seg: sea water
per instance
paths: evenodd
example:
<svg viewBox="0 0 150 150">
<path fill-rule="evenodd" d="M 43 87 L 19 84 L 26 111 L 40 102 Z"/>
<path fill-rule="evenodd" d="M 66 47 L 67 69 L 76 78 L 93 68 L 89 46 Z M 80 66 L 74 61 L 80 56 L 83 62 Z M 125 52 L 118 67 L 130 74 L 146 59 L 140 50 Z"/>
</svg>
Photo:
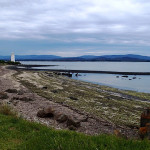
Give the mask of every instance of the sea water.
<svg viewBox="0 0 150 150">
<path fill-rule="evenodd" d="M 26 64 L 49 65 L 55 65 L 57 66 L 41 67 L 37 67 L 37 69 L 63 69 L 80 70 L 107 71 L 111 71 L 130 72 L 150 72 L 150 62 L 65 62 L 45 61 L 21 61 L 22 64 Z M 133 76 L 135 75 L 130 75 L 126 78 L 121 75 L 107 74 L 102 74 L 86 73 L 82 73 L 78 76 L 74 76 L 76 75 L 74 73 L 72 78 L 75 79 L 90 82 L 102 85 L 106 85 L 111 87 L 120 88 L 118 89 L 132 90 L 140 92 L 143 92 L 150 93 L 150 75 L 139 75 Z"/>
</svg>

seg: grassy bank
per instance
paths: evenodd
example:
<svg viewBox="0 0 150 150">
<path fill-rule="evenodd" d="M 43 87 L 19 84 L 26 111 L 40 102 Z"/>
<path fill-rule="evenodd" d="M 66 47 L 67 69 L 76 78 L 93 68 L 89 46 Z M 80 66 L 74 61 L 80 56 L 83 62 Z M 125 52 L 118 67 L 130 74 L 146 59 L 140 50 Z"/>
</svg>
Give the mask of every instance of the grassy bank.
<svg viewBox="0 0 150 150">
<path fill-rule="evenodd" d="M 60 130 L 62 131 L 55 130 L 39 124 L 26 121 L 21 118 L 16 117 L 15 113 L 9 109 L 7 109 L 11 107 L 4 106 L 6 107 L 0 107 L 0 150 L 121 150 L 149 150 L 150 148 L 150 141 L 146 140 L 142 141 L 138 140 L 128 140 L 111 135 L 87 136 L 88 135 L 86 135 L 70 131 Z"/>
</svg>

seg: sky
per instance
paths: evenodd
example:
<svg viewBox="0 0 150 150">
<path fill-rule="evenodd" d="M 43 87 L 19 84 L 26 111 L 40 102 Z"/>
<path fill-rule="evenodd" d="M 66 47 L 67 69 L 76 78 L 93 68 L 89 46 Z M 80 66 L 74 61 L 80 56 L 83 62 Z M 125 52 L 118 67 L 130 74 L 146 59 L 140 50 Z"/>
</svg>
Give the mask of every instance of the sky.
<svg viewBox="0 0 150 150">
<path fill-rule="evenodd" d="M 94 55 L 131 54 L 137 54 L 150 56 L 150 1 L 146 0 L 73 0 L 75 1 L 69 0 L 0 0 L 0 55 L 9 55 L 13 52 L 18 55 L 49 55 L 68 56 Z"/>
</svg>

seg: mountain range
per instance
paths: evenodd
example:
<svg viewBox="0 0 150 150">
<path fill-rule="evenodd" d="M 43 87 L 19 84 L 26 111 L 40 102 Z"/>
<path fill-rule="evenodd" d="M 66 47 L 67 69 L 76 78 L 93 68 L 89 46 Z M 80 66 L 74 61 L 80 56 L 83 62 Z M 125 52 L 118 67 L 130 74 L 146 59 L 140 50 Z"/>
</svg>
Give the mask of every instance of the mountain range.
<svg viewBox="0 0 150 150">
<path fill-rule="evenodd" d="M 17 62 L 18 61 L 122 61 L 139 62 L 150 62 L 150 57 L 148 56 L 137 55 L 131 54 L 128 54 L 124 55 L 105 55 L 101 56 L 87 55 L 76 57 L 63 57 L 52 55 L 16 55 L 15 57 Z M 6 61 L 10 60 L 10 56 L 0 56 L 0 60 L 8 60 Z"/>
</svg>

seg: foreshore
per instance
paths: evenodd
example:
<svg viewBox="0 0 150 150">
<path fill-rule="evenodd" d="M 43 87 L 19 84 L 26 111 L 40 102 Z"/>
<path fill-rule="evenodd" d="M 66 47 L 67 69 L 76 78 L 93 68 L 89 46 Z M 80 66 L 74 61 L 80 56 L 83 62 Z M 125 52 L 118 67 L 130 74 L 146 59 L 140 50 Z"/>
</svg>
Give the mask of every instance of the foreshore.
<svg viewBox="0 0 150 150">
<path fill-rule="evenodd" d="M 41 69 L 37 68 L 37 69 L 31 67 L 43 67 L 54 66 L 58 66 L 56 65 L 18 65 L 16 66 L 12 66 L 8 67 L 9 69 L 20 70 L 25 70 L 40 71 L 46 71 L 61 72 L 76 73 L 97 73 L 101 74 L 99 73 L 106 74 L 111 74 L 126 75 L 150 75 L 150 72 L 128 72 L 112 71 L 103 71 L 87 70 L 80 70 L 64 69 Z"/>
<path fill-rule="evenodd" d="M 5 67 L 7 66 L 0 66 L 0 90 L 8 95 L 8 98 L 3 100 L 9 103 L 15 108 L 17 112 L 21 114 L 25 119 L 42 123 L 53 127 L 57 129 L 68 129 L 64 123 L 60 123 L 56 121 L 52 118 L 41 118 L 37 117 L 37 112 L 44 107 L 51 106 L 57 109 L 73 116 L 77 119 L 87 117 L 88 119 L 84 122 L 81 121 L 81 126 L 75 130 L 78 132 L 81 132 L 92 135 L 105 133 L 109 134 L 113 134 L 115 130 L 119 130 L 123 134 L 128 137 L 132 138 L 138 136 L 138 130 L 140 122 L 140 116 L 143 109 L 150 106 L 150 94 L 133 92 L 134 91 L 125 91 L 117 89 L 85 82 L 75 80 L 59 75 L 59 76 L 51 71 L 23 70 L 25 69 L 17 70 L 12 70 Z M 15 89 L 18 91 L 15 93 L 8 93 L 9 89 Z"/>
</svg>

